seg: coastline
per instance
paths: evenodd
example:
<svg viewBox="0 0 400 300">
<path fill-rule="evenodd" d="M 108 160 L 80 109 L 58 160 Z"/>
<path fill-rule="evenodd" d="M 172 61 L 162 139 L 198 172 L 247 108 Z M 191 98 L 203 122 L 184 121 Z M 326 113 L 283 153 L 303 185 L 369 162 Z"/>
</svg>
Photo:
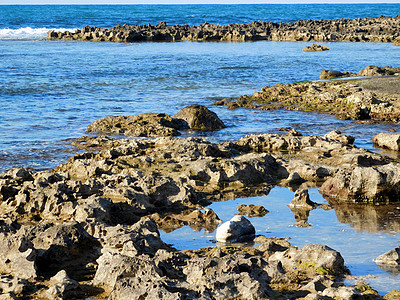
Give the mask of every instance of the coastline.
<svg viewBox="0 0 400 300">
<path fill-rule="evenodd" d="M 223 105 L 231 109 L 241 107 L 264 110 L 282 109 L 315 112 L 334 115 L 340 119 L 355 120 L 374 123 L 375 122 L 385 122 L 394 123 L 400 121 L 400 108 L 399 104 L 400 96 L 400 91 L 399 87 L 400 79 L 399 75 L 388 75 L 394 73 L 387 70 L 394 69 L 398 72 L 397 68 L 386 67 L 382 68 L 374 66 L 368 66 L 365 70 L 361 70 L 356 78 L 348 77 L 344 79 L 336 78 L 311 82 L 302 82 L 283 85 L 279 84 L 269 87 L 264 87 L 253 95 L 244 95 L 237 99 L 225 99 L 215 102 L 214 105 Z M 326 74 L 332 71 L 323 71 L 322 74 Z M 344 72 L 345 76 L 349 76 L 349 72 Z M 334 71 L 339 74 L 342 72 Z"/>
<path fill-rule="evenodd" d="M 318 73 L 306 71 L 307 65 L 317 71 L 323 68 L 359 69 L 370 63 L 380 65 L 397 64 L 397 47 L 385 44 L 330 44 L 330 52 L 304 54 L 299 47 L 306 43 L 226 43 L 263 40 L 292 41 L 333 41 L 398 43 L 400 15 L 392 18 L 349 19 L 219 25 L 205 23 L 194 26 L 175 25 L 117 26 L 112 29 L 86 26 L 75 33 L 49 32 L 49 39 L 131 43 L 140 42 L 224 42 L 220 43 L 180 43 L 103 44 L 76 42 L 10 42 L 9 65 L 17 66 L 12 57 L 21 58 L 22 64 L 3 81 L 11 88 L 5 100 L 38 115 L 38 124 L 47 123 L 50 133 L 81 136 L 86 129 L 88 136 L 66 140 L 69 159 L 55 161 L 56 168 L 24 168 L 25 161 L 17 155 L 12 169 L 0 173 L 0 273 L 0 291 L 6 299 L 257 299 L 396 299 L 400 298 L 398 246 L 400 227 L 400 133 L 400 80 L 398 68 L 369 66 L 362 75 L 328 70 L 329 74 L 358 77 L 308 82 L 287 83 L 317 77 Z M 221 242 L 215 233 L 216 227 L 236 215 L 248 218 L 253 227 L 246 243 Z M 17 70 L 22 79 L 31 78 L 32 90 L 25 90 L 26 82 L 7 83 Z M 252 95 L 218 101 L 219 107 L 211 106 L 214 100 L 252 92 L 255 85 L 259 91 Z M 39 129 L 29 117 L 23 118 L 34 136 L 39 136 Z M 186 110 L 201 109 L 204 123 L 193 114 L 175 110 L 185 106 Z M 113 18 L 97 18 L 99 26 L 114 26 L 116 11 Z M 84 13 L 74 24 L 91 24 Z M 194 103 L 206 104 L 220 116 L 204 113 L 206 107 Z M 18 125 L 20 111 L 16 109 L 11 121 Z M 357 121 L 340 121 L 319 112 Z M 283 59 L 272 59 L 274 51 L 282 52 Z M 233 47 L 221 56 L 209 54 Z M 136 19 L 126 10 L 124 20 Z M 14 147 L 9 152 L 23 153 L 27 151 Z M 184 68 L 184 64 L 204 66 L 200 68 Z M 70 130 L 71 123 L 78 124 L 79 130 Z M 60 122 L 51 123 L 52 116 L 60 117 Z M 266 44 L 273 44 L 277 50 L 269 51 Z M 203 56 L 209 57 L 210 65 L 201 60 Z M 234 81 L 247 81 L 236 88 Z M 21 126 L 15 136 L 27 131 Z M 166 64 L 162 61 L 176 61 L 180 64 Z M 249 49 L 241 53 L 235 46 Z M 247 14 L 246 20 L 259 20 Z M 53 14 L 51 7 L 44 19 Z M 56 26 L 60 28 L 77 28 L 73 26 Z M 293 113 L 282 109 L 304 111 Z M 252 59 L 242 59 L 260 53 Z M 50 145 L 44 145 L 44 154 Z"/>
<path fill-rule="evenodd" d="M 362 42 L 373 42 L 400 43 L 400 35 L 397 29 L 400 25 L 400 16 L 392 17 L 382 17 L 375 18 L 341 19 L 331 20 L 302 20 L 288 23 L 260 22 L 255 21 L 250 24 L 237 24 L 221 25 L 205 23 L 198 26 L 180 25 L 168 26 L 165 21 L 155 25 L 117 25 L 110 29 L 86 26 L 73 32 L 64 32 L 48 31 L 47 40 L 76 40 L 131 43 L 132 42 L 152 42 L 167 41 L 171 42 L 186 41 L 228 41 L 239 42 L 263 40 L 280 41 L 319 41 L 330 42 L 339 41 Z"/>
<path fill-rule="evenodd" d="M 189 225 L 199 229 L 215 230 L 220 221 L 217 215 L 206 207 L 210 202 L 268 194 L 272 186 L 288 187 L 301 191 L 292 204 L 297 226 L 308 227 L 308 213 L 320 205 L 309 200 L 307 190 L 315 186 L 331 203 L 322 205 L 326 211 L 339 204 L 364 205 L 368 203 L 397 203 L 399 195 L 400 171 L 398 160 L 352 146 L 355 138 L 333 131 L 323 136 L 304 136 L 292 129 L 283 134 L 268 134 L 250 135 L 233 142 L 213 143 L 201 138 L 171 138 L 174 132 L 169 129 L 213 130 L 224 127 L 213 113 L 212 122 L 207 114 L 192 122 L 194 113 L 180 112 L 171 117 L 165 114 L 145 114 L 127 117 L 106 117 L 88 126 L 88 130 L 137 136 L 167 136 L 152 138 L 128 139 L 115 139 L 105 136 L 83 137 L 75 141 L 75 146 L 84 151 L 76 154 L 66 163 L 51 171 L 32 172 L 22 168 L 15 168 L 0 174 L 3 220 L 1 269 L 16 279 L 7 281 L 14 293 L 19 286 L 19 295 L 38 297 L 66 297 L 129 298 L 150 295 L 166 297 L 199 297 L 205 293 L 211 298 L 240 297 L 251 299 L 289 297 L 309 299 L 320 294 L 332 298 L 347 295 L 383 299 L 362 278 L 353 285 L 345 286 L 342 279 L 350 277 L 344 261 L 339 252 L 323 245 L 310 244 L 301 248 L 291 245 L 284 237 L 272 238 L 258 236 L 254 241 L 259 245 L 251 249 L 245 245 L 225 244 L 207 248 L 178 251 L 161 241 L 159 227 L 166 231 Z M 393 291 L 384 299 L 395 299 L 399 292 Z M 200 105 L 188 108 L 203 110 Z M 148 283 L 138 288 L 139 281 Z M 225 284 L 215 286 L 216 280 Z"/>
</svg>

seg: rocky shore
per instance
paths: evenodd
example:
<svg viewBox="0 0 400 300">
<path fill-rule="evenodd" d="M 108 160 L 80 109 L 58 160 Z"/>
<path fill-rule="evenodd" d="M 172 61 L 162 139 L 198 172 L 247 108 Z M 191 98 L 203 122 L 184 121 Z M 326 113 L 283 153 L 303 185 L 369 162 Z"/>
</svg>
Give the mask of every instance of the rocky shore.
<svg viewBox="0 0 400 300">
<path fill-rule="evenodd" d="M 95 122 L 87 128 L 92 131 L 141 136 L 143 132 L 165 136 L 153 138 L 116 139 L 102 135 L 82 137 L 73 142 L 79 151 L 66 163 L 51 171 L 33 172 L 23 168 L 16 168 L 0 174 L 0 236 L 1 299 L 83 299 L 89 297 L 96 299 L 313 299 L 383 299 L 362 280 L 351 286 L 344 286 L 343 279 L 350 274 L 340 253 L 324 245 L 311 244 L 298 249 L 284 238 L 255 237 L 256 247 L 226 244 L 208 248 L 178 251 L 160 240 L 159 228 L 170 231 L 187 225 L 212 231 L 220 224 L 219 216 L 206 207 L 209 203 L 245 196 L 266 194 L 273 185 L 289 186 L 297 191 L 291 205 L 298 226 L 307 226 L 307 214 L 318 205 L 309 200 L 307 188 L 320 186 L 320 192 L 334 205 L 354 205 L 371 202 L 386 203 L 399 201 L 400 193 L 400 168 L 397 161 L 353 146 L 354 138 L 333 131 L 324 136 L 304 136 L 294 130 L 282 135 L 272 134 L 250 135 L 233 142 L 213 143 L 201 138 L 176 138 L 161 127 L 154 131 L 154 123 L 166 127 L 179 124 L 177 131 L 192 127 L 215 129 L 214 125 L 223 126 L 223 122 L 214 114 L 201 106 L 193 106 L 184 109 L 172 117 L 164 114 L 146 114 L 147 121 L 140 123 L 143 130 L 135 131 L 142 116 L 133 116 L 106 118 Z M 251 215 L 269 213 L 264 207 L 238 207 L 238 213 Z M 396 299 L 399 293 L 394 291 L 384 299 Z"/>
<path fill-rule="evenodd" d="M 64 32 L 48 31 L 48 40 L 77 40 L 119 42 L 169 41 L 173 42 L 182 41 L 253 41 L 260 40 L 283 41 L 321 41 L 382 42 L 393 43 L 397 46 L 400 42 L 400 34 L 398 29 L 400 25 L 400 16 L 392 17 L 380 17 L 376 18 L 321 20 L 303 20 L 290 23 L 256 22 L 249 24 L 240 24 L 218 25 L 205 23 L 197 26 L 181 25 L 175 25 L 169 26 L 164 22 L 154 25 L 118 25 L 110 29 L 86 26 L 73 32 Z"/>
<path fill-rule="evenodd" d="M 372 122 L 398 122 L 400 118 L 400 68 L 394 67 L 385 67 L 369 66 L 357 73 L 323 70 L 321 73 L 321 79 L 331 78 L 350 77 L 358 77 L 357 79 L 349 80 L 338 80 L 326 81 L 304 82 L 289 84 L 279 84 L 269 87 L 264 87 L 259 91 L 250 96 L 245 95 L 237 99 L 224 99 L 213 104 L 224 105 L 231 109 L 241 107 L 264 110 L 281 109 L 317 112 L 331 114 L 341 119 L 345 119 L 362 120 Z M 375 77 L 365 79 L 359 77 Z"/>
</svg>

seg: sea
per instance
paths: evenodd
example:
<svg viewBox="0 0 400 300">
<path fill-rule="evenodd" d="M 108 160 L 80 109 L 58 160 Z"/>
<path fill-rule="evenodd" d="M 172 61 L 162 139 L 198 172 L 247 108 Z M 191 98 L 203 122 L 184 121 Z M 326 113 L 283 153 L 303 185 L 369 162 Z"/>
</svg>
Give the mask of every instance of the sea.
<svg viewBox="0 0 400 300">
<path fill-rule="evenodd" d="M 300 50 L 313 42 L 281 42 L 263 41 L 239 43 L 229 42 L 190 42 L 106 43 L 79 41 L 49 41 L 45 39 L 49 30 L 70 31 L 89 25 L 109 28 L 119 24 L 156 24 L 165 20 L 168 25 L 181 24 L 198 25 L 205 22 L 218 24 L 247 23 L 255 21 L 290 22 L 305 19 L 326 19 L 357 18 L 400 15 L 400 4 L 268 4 L 244 5 L 0 5 L 0 173 L 18 165 L 37 171 L 54 168 L 63 163 L 76 151 L 71 145 L 73 139 L 86 135 L 85 129 L 93 120 L 112 115 L 130 115 L 148 112 L 162 112 L 173 114 L 189 104 L 203 104 L 215 111 L 228 127 L 216 132 L 201 133 L 185 132 L 183 136 L 199 135 L 213 141 L 234 141 L 248 134 L 277 133 L 281 127 L 292 127 L 306 135 L 322 135 L 335 129 L 356 137 L 356 146 L 379 152 L 372 144 L 372 135 L 391 130 L 400 131 L 400 124 L 367 125 L 351 121 L 338 120 L 331 116 L 307 112 L 278 111 L 260 111 L 244 109 L 231 110 L 211 105 L 218 100 L 253 93 L 268 85 L 318 80 L 322 69 L 357 72 L 368 65 L 387 66 L 400 66 L 400 47 L 385 43 L 353 43 L 345 42 L 325 43 L 331 50 L 320 53 L 304 52 Z M 366 210 L 352 212 L 351 217 L 343 218 L 343 212 L 318 209 L 310 213 L 311 228 L 298 228 L 293 225 L 295 221 L 287 205 L 293 197 L 293 190 L 275 187 L 269 195 L 211 204 L 224 222 L 232 217 L 238 203 L 261 203 L 272 212 L 264 217 L 252 219 L 258 233 L 270 236 L 291 236 L 293 245 L 302 246 L 307 243 L 323 243 L 341 252 L 352 274 L 363 278 L 382 294 L 394 289 L 400 289 L 399 270 L 384 270 L 377 267 L 372 259 L 400 244 L 400 205 L 391 207 L 389 212 L 383 215 L 376 213 L 371 226 L 363 226 L 362 217 Z M 163 240 L 182 250 L 214 245 L 214 232 L 194 232 L 188 226 L 170 233 L 161 232 Z M 327 203 L 316 190 L 311 190 L 312 200 Z"/>
</svg>

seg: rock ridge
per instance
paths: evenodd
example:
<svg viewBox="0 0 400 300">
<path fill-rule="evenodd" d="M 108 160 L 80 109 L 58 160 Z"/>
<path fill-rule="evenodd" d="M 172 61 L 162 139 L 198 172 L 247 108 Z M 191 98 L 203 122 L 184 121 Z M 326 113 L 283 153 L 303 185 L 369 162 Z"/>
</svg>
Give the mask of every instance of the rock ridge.
<svg viewBox="0 0 400 300">
<path fill-rule="evenodd" d="M 165 21 L 155 25 L 117 25 L 110 29 L 86 26 L 73 32 L 64 32 L 48 31 L 48 40 L 83 40 L 92 41 L 125 42 L 168 41 L 172 42 L 183 41 L 251 41 L 260 40 L 283 41 L 322 41 L 326 42 L 337 41 L 366 42 L 398 42 L 399 38 L 400 16 L 390 17 L 381 16 L 377 18 L 340 19 L 332 20 L 300 20 L 295 22 L 279 23 L 260 21 L 255 21 L 249 24 L 237 24 L 221 25 L 205 23 L 197 26 L 181 25 L 167 26 Z"/>
</svg>

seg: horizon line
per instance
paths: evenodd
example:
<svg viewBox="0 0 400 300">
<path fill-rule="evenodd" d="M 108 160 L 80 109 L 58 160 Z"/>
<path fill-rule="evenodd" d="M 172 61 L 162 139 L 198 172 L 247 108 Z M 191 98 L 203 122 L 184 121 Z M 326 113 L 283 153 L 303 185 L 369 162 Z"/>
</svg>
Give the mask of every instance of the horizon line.
<svg viewBox="0 0 400 300">
<path fill-rule="evenodd" d="M 379 5 L 386 4 L 396 4 L 400 5 L 400 2 L 341 2 L 337 2 L 327 3 L 322 1 L 320 2 L 306 2 L 302 3 L 294 2 L 290 3 L 286 2 L 284 3 L 280 2 L 264 3 L 114 3 L 110 4 L 102 3 L 67 3 L 63 4 L 59 3 L 54 4 L 48 3 L 32 3 L 28 4 L 16 3 L 0 3 L 0 5 L 17 6 L 23 5 L 24 6 L 38 6 L 42 5 L 57 6 L 62 6 L 69 5 L 73 6 L 92 5 L 117 6 L 115 5 L 272 5 L 277 5 L 275 4 L 284 5 L 305 5 L 303 4 L 312 5 L 339 5 L 337 4 L 343 5 L 350 4 L 348 5 L 373 4 Z"/>
</svg>

